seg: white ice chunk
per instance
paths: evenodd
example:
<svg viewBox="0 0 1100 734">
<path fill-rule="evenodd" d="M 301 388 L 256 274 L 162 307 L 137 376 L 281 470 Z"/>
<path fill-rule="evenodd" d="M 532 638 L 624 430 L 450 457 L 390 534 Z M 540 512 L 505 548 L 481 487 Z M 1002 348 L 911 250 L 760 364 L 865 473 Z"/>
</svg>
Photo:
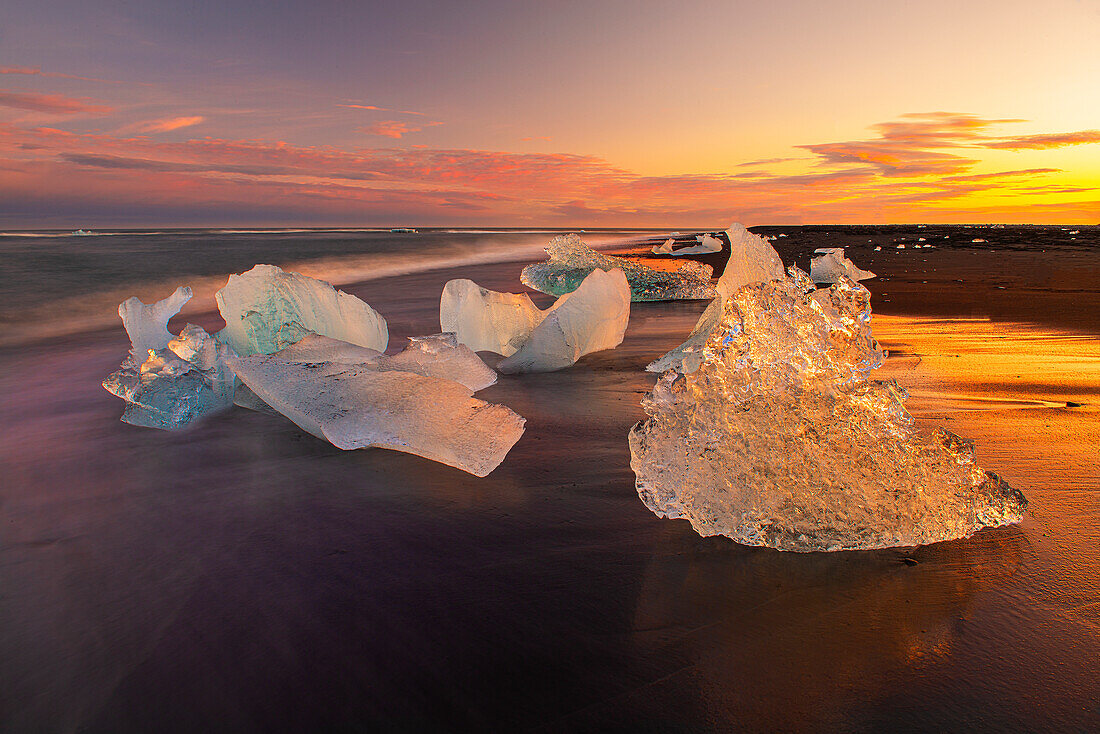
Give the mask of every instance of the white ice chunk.
<svg viewBox="0 0 1100 734">
<path fill-rule="evenodd" d="M 239 354 L 272 353 L 297 341 L 312 331 L 351 343 L 381 351 L 385 350 L 388 340 L 388 331 L 385 319 L 360 299 L 336 289 L 328 283 L 296 273 L 284 271 L 274 265 L 257 265 L 247 273 L 230 276 L 227 285 L 216 293 L 216 300 L 227 327 L 217 335 Z"/>
<path fill-rule="evenodd" d="M 669 237 L 663 244 L 654 246 L 650 251 L 654 254 L 672 254 L 673 250 L 672 246 L 675 242 L 675 238 Z"/>
<path fill-rule="evenodd" d="M 454 333 L 458 341 L 475 351 L 490 351 L 506 356 L 513 354 L 543 318 L 543 312 L 536 307 L 527 294 L 501 293 L 484 288 L 467 279 L 456 279 L 448 282 L 444 287 L 440 302 L 440 317 L 441 331 Z"/>
<path fill-rule="evenodd" d="M 402 371 L 457 382 L 475 392 L 494 384 L 498 378 L 496 372 L 488 366 L 467 346 L 457 343 L 454 334 L 446 333 L 438 335 L 410 337 L 408 346 L 398 354 L 386 355 L 378 351 L 317 334 L 311 334 L 275 354 L 283 361 L 302 363 L 323 363 L 354 365 L 378 371 Z"/>
<path fill-rule="evenodd" d="M 295 422 L 300 428 L 345 450 L 369 447 L 386 448 L 422 456 L 483 477 L 496 468 L 523 433 L 525 420 L 505 406 L 487 403 L 472 397 L 472 389 L 456 382 L 403 371 L 378 371 L 367 366 L 333 362 L 298 362 L 283 360 L 278 354 L 241 356 L 230 361 L 232 370 L 262 401 Z"/>
<path fill-rule="evenodd" d="M 860 269 L 844 255 L 844 248 L 820 248 L 814 251 L 821 255 L 811 259 L 810 276 L 815 283 L 830 284 L 838 282 L 841 277 L 846 277 L 854 281 L 859 281 L 876 277 L 874 273 Z"/>
<path fill-rule="evenodd" d="M 622 342 L 629 319 L 631 292 L 625 275 L 619 268 L 608 271 L 594 269 L 584 279 L 577 289 L 560 297 L 544 316 L 518 351 L 498 364 L 497 369 L 504 373 L 537 372 L 552 371 L 569 367 L 585 354 L 615 347 Z"/>
<path fill-rule="evenodd" d="M 164 299 L 151 304 L 144 304 L 134 296 L 119 304 L 118 312 L 131 342 L 131 357 L 135 366 L 144 362 L 150 349 L 157 350 L 165 348 L 173 337 L 167 330 L 167 323 L 192 297 L 192 289 L 187 286 L 180 286 L 171 295 Z"/>
<path fill-rule="evenodd" d="M 647 366 L 647 371 L 658 372 L 673 369 L 690 372 L 697 368 L 702 358 L 702 349 L 720 320 L 722 304 L 727 297 L 748 284 L 771 281 L 785 277 L 782 260 L 767 240 L 751 233 L 742 224 L 734 223 L 727 232 L 731 246 L 730 258 L 717 285 L 718 295 L 705 310 L 684 343 Z"/>
<path fill-rule="evenodd" d="M 980 528 L 1019 522 L 1027 504 L 1023 495 L 976 465 L 973 445 L 947 432 L 919 433 L 903 404 L 904 395 L 894 384 L 868 380 L 868 373 L 880 365 L 884 356 L 870 332 L 869 291 L 845 277 L 830 289 L 816 290 L 807 276 L 793 267 L 789 278 L 744 286 L 722 304 L 717 325 L 701 348 L 704 357 L 695 372 L 666 372 L 641 404 L 650 418 L 631 429 L 629 441 L 638 495 L 660 517 L 687 519 L 701 536 L 723 534 L 741 543 L 794 551 L 826 551 L 919 545 L 968 536 Z"/>
</svg>

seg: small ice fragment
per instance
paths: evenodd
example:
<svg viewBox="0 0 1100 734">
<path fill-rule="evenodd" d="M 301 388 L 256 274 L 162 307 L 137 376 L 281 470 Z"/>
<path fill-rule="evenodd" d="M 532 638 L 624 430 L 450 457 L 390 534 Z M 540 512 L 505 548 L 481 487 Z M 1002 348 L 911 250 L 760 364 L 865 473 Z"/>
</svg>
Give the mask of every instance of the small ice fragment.
<svg viewBox="0 0 1100 734">
<path fill-rule="evenodd" d="M 165 348 L 173 337 L 167 330 L 167 322 L 192 298 L 192 289 L 187 286 L 180 286 L 167 298 L 148 305 L 143 303 L 137 297 L 131 297 L 119 305 L 118 312 L 127 333 L 131 340 L 131 357 L 135 366 L 144 362 L 150 349 L 157 350 Z"/>
<path fill-rule="evenodd" d="M 563 295 L 545 312 L 543 320 L 534 328 L 529 337 L 516 352 L 499 363 L 496 368 L 503 373 L 540 372 L 559 370 L 570 366 L 585 354 L 615 347 L 622 342 L 629 319 L 630 307 L 630 288 L 621 269 L 607 270 L 593 269 L 575 291 Z"/>
<path fill-rule="evenodd" d="M 876 246 L 875 248 L 874 246 L 874 251 L 881 251 L 881 246 Z"/>
<path fill-rule="evenodd" d="M 814 251 L 821 255 L 811 259 L 810 268 L 810 277 L 815 283 L 824 284 L 832 284 L 838 282 L 841 277 L 847 277 L 854 281 L 859 281 L 877 277 L 870 271 L 862 270 L 844 255 L 844 248 L 822 248 Z"/>
<path fill-rule="evenodd" d="M 628 259 L 606 255 L 596 252 L 583 243 L 577 233 L 555 237 L 546 248 L 549 257 L 547 261 L 529 265 L 521 272 L 521 281 L 533 289 L 559 297 L 576 289 L 589 273 L 597 269 L 608 271 L 618 268 L 624 272 L 631 289 L 633 301 L 651 301 L 712 298 L 715 292 L 710 282 L 713 272 L 711 266 L 691 260 L 682 263 L 677 271 L 659 271 Z"/>
<path fill-rule="evenodd" d="M 650 251 L 654 254 L 672 254 L 673 252 L 672 246 L 675 241 L 676 240 L 670 236 L 663 244 L 654 246 Z"/>
<path fill-rule="evenodd" d="M 354 365 L 378 371 L 403 371 L 460 383 L 475 392 L 497 382 L 497 373 L 485 364 L 470 348 L 457 342 L 453 333 L 409 337 L 409 344 L 403 351 L 391 356 L 377 351 L 318 334 L 311 334 L 275 354 L 283 361 L 303 363 L 322 363 Z"/>
<path fill-rule="evenodd" d="M 645 505 L 660 517 L 687 519 L 701 536 L 725 535 L 740 543 L 800 552 L 847 550 L 919 545 L 968 536 L 981 528 L 1019 522 L 1028 503 L 1021 493 L 976 465 L 973 444 L 945 431 L 919 433 L 903 404 L 904 394 L 893 384 L 867 379 L 884 357 L 870 330 L 870 292 L 845 277 L 830 288 L 815 291 L 807 276 L 792 266 L 789 278 L 746 285 L 721 303 L 716 326 L 700 349 L 703 359 L 694 373 L 666 372 L 641 404 L 649 417 L 631 430 L 629 441 L 638 494 Z"/>
<path fill-rule="evenodd" d="M 281 359 L 279 355 L 256 355 L 234 358 L 229 364 L 241 380 L 262 400 L 308 432 L 346 450 L 369 447 L 387 448 L 425 457 L 483 477 L 497 467 L 524 431 L 524 419 L 503 405 L 490 404 L 472 397 L 472 389 L 456 382 L 400 371 L 377 371 L 367 366 L 333 362 L 294 362 Z"/>
<path fill-rule="evenodd" d="M 454 333 L 458 341 L 475 351 L 490 351 L 506 356 L 513 354 L 528 337 L 544 316 L 526 293 L 518 294 L 496 292 L 482 287 L 467 278 L 448 281 L 443 289 L 440 302 L 440 319 L 441 331 Z"/>
<path fill-rule="evenodd" d="M 896 249 L 906 249 L 906 245 L 904 244 L 898 244 L 896 247 Z"/>
<path fill-rule="evenodd" d="M 988 241 L 986 239 L 978 238 L 974 238 L 976 239 L 972 239 L 972 243 L 984 243 Z"/>
<path fill-rule="evenodd" d="M 708 234 L 703 234 L 696 237 L 700 244 L 693 245 L 675 250 L 671 250 L 671 244 L 674 240 L 668 240 L 662 247 L 669 247 L 668 251 L 660 248 L 652 250 L 656 253 L 660 250 L 660 254 L 671 254 L 675 256 L 716 253 L 722 251 L 722 244 L 721 240 Z"/>
<path fill-rule="evenodd" d="M 328 283 L 293 272 L 285 272 L 274 265 L 257 265 L 246 273 L 230 276 L 227 285 L 216 293 L 216 299 L 226 326 L 217 337 L 228 343 L 240 355 L 275 352 L 311 333 L 317 333 L 384 352 L 388 341 L 388 331 L 385 319 L 360 299 L 336 289 Z"/>
</svg>

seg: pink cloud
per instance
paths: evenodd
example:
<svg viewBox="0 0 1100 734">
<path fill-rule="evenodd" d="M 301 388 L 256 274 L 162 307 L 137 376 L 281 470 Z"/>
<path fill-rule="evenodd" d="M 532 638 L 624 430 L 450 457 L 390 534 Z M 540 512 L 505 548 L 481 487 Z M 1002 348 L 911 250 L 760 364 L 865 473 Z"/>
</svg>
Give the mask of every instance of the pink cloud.
<svg viewBox="0 0 1100 734">
<path fill-rule="evenodd" d="M 153 133 L 168 132 L 202 123 L 206 118 L 202 116 L 197 115 L 193 116 L 182 116 L 166 118 L 144 122 L 131 127 L 133 131 L 141 133 Z"/>
<path fill-rule="evenodd" d="M 68 97 L 60 95 L 16 92 L 8 90 L 0 90 L 0 106 L 8 107 L 46 113 L 67 115 L 76 114 L 88 114 L 99 115 L 108 114 L 112 111 L 110 107 L 100 105 L 90 104 L 87 100 Z"/>
<path fill-rule="evenodd" d="M 56 72 L 47 72 L 38 68 L 26 67 L 0 67 L 0 75 L 20 75 L 37 76 L 53 78 L 59 78 L 92 82 L 114 84 L 124 84 L 125 82 L 88 77 Z"/>
<path fill-rule="evenodd" d="M 425 113 L 415 111 L 403 110 L 399 110 L 390 108 L 386 108 L 372 105 L 350 104 L 337 104 L 337 106 L 346 108 L 372 111 L 391 112 L 402 114 L 421 116 L 425 116 Z"/>
</svg>

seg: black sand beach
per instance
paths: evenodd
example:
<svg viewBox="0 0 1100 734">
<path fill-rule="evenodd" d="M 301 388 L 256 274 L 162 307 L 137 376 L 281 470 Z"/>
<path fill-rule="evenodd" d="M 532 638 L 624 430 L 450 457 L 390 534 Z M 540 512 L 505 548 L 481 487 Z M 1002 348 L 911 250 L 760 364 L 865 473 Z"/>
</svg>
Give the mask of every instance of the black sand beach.
<svg viewBox="0 0 1100 734">
<path fill-rule="evenodd" d="M 637 401 L 655 380 L 643 366 L 684 339 L 705 302 L 634 304 L 626 341 L 563 372 L 502 378 L 478 397 L 508 405 L 527 419 L 527 431 L 501 466 L 484 480 L 410 455 L 378 450 L 342 452 L 271 416 L 236 409 L 175 434 L 119 423 L 121 404 L 98 385 L 129 348 L 122 327 L 0 350 L 2 486 L 0 493 L 0 727 L 7 731 L 751 731 L 915 731 L 1092 730 L 1100 728 L 1100 454 L 1100 357 L 1096 279 L 1077 294 L 1077 281 L 1043 281 L 1031 260 L 1008 253 L 982 261 L 942 258 L 928 277 L 885 249 L 857 263 L 885 276 L 871 282 L 879 338 L 896 353 L 885 370 L 913 392 L 910 407 L 920 420 L 977 439 L 979 462 L 1025 492 L 1031 503 L 1024 524 L 918 549 L 828 554 L 786 554 L 696 535 L 686 522 L 655 518 L 636 497 L 625 433 L 643 415 Z M 421 272 L 347 287 L 387 315 L 394 350 L 409 336 L 438 330 L 438 293 L 448 279 L 467 276 L 492 289 L 517 291 L 520 262 Z M 811 243 L 777 243 L 786 261 Z M 212 331 L 220 320 L 208 314 L 188 317 Z"/>
</svg>

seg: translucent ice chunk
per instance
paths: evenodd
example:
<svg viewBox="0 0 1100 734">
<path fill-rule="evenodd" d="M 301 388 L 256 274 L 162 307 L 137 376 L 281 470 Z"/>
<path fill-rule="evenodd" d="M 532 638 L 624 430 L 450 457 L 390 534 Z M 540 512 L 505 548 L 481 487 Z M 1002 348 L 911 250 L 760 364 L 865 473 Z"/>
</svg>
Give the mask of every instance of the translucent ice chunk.
<svg viewBox="0 0 1100 734">
<path fill-rule="evenodd" d="M 844 248 L 818 248 L 814 253 L 820 256 L 811 258 L 810 271 L 810 277 L 815 283 L 826 284 L 836 283 L 843 276 L 855 281 L 860 281 L 876 277 L 874 273 L 859 268 L 849 259 L 844 254 Z"/>
<path fill-rule="evenodd" d="M 485 476 L 497 467 L 523 433 L 525 420 L 506 407 L 471 398 L 473 390 L 459 383 L 402 371 L 379 371 L 368 366 L 333 362 L 299 362 L 283 360 L 277 355 L 249 355 L 230 360 L 230 367 L 258 397 L 306 431 L 345 450 L 369 447 L 387 448 L 414 454 L 461 469 L 477 476 Z"/>
<path fill-rule="evenodd" d="M 651 248 L 651 252 L 654 254 L 673 254 L 673 245 L 675 241 L 675 238 L 669 237 L 662 245 L 656 245 Z"/>
<path fill-rule="evenodd" d="M 450 280 L 444 287 L 440 303 L 440 317 L 441 331 L 454 333 L 458 341 L 476 351 L 490 351 L 506 356 L 513 354 L 543 318 L 543 312 L 536 307 L 527 294 L 501 293 L 484 288 L 467 279 Z"/>
<path fill-rule="evenodd" d="M 216 293 L 216 300 L 227 327 L 217 335 L 239 354 L 272 353 L 293 343 L 312 332 L 322 334 L 354 344 L 384 351 L 388 341 L 388 331 L 385 319 L 360 299 L 336 289 L 328 283 L 296 273 L 284 271 L 274 265 L 257 265 L 247 273 L 230 276 L 227 285 Z"/>
<path fill-rule="evenodd" d="M 724 300 L 746 284 L 765 282 L 785 277 L 782 260 L 767 240 L 751 233 L 742 224 L 734 223 L 727 231 L 731 247 L 730 258 L 717 285 L 718 296 L 708 306 L 683 344 L 647 366 L 647 371 L 663 372 L 669 368 L 687 372 L 695 371 L 702 357 L 702 348 L 719 324 Z"/>
<path fill-rule="evenodd" d="M 529 265 L 522 270 L 521 282 L 542 292 L 557 296 L 574 291 L 591 271 L 597 269 L 608 271 L 617 268 L 622 269 L 629 283 L 632 301 L 651 301 L 711 298 L 716 294 L 710 282 L 714 270 L 708 265 L 693 261 L 682 262 L 676 271 L 656 270 L 633 261 L 596 252 L 583 243 L 577 233 L 555 237 L 546 248 L 550 257 L 548 261 Z"/>
<path fill-rule="evenodd" d="M 687 519 L 701 535 L 725 535 L 739 542 L 791 551 L 817 551 L 910 546 L 969 536 L 981 527 L 1019 522 L 1027 504 L 1023 495 L 976 465 L 973 445 L 947 432 L 919 433 L 903 404 L 905 395 L 893 384 L 868 380 L 868 373 L 882 363 L 883 355 L 870 331 L 869 291 L 847 278 L 815 293 L 809 277 L 792 267 L 791 277 L 744 286 L 724 301 L 716 327 L 702 347 L 703 360 L 692 373 L 665 372 L 642 404 L 649 418 L 632 428 L 629 440 L 639 497 L 658 516 Z"/>
<path fill-rule="evenodd" d="M 544 315 L 544 319 L 534 329 L 518 351 L 498 364 L 497 369 L 504 373 L 537 372 L 553 371 L 571 366 L 583 355 L 593 352 L 613 348 L 622 342 L 629 319 L 630 307 L 630 288 L 621 268 L 608 271 L 593 269 L 576 290 L 560 297 Z"/>
<path fill-rule="evenodd" d="M 402 371 L 457 382 L 475 392 L 496 383 L 497 373 L 485 364 L 472 350 L 456 341 L 453 334 L 445 333 L 429 336 L 410 337 L 408 346 L 401 352 L 393 356 L 321 335 L 311 334 L 292 345 L 276 353 L 282 361 L 302 363 L 323 363 L 354 365 L 377 371 Z"/>
<path fill-rule="evenodd" d="M 103 381 L 104 388 L 127 402 L 122 421 L 136 425 L 165 429 L 178 429 L 205 415 L 225 409 L 232 405 L 236 380 L 234 374 L 228 369 L 227 360 L 232 354 L 231 349 L 208 334 L 200 327 L 188 324 L 178 337 L 172 337 L 165 348 L 147 350 L 145 360 L 137 367 L 131 357 L 124 362 L 121 368 Z"/>
<path fill-rule="evenodd" d="M 723 248 L 721 240 L 708 234 L 704 234 L 696 237 L 700 244 L 693 245 L 675 250 L 671 250 L 671 246 L 662 254 L 671 254 L 675 256 L 715 253 L 721 252 Z M 665 244 L 668 245 L 671 240 Z"/>
<path fill-rule="evenodd" d="M 119 304 L 118 312 L 131 342 L 131 358 L 135 366 L 144 362 L 149 349 L 159 350 L 166 347 L 173 336 L 167 331 L 167 323 L 192 297 L 191 287 L 180 286 L 168 298 L 146 305 L 134 296 Z"/>
</svg>

